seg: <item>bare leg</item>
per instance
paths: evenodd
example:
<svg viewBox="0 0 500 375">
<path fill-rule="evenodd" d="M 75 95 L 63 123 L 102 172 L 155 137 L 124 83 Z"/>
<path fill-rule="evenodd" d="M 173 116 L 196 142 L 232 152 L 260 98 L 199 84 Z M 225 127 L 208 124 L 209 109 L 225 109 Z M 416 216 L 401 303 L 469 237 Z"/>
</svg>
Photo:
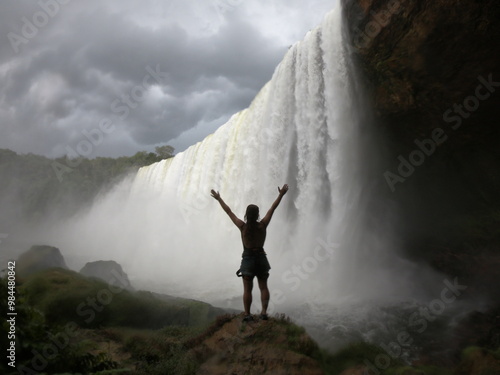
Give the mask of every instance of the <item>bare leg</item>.
<svg viewBox="0 0 500 375">
<path fill-rule="evenodd" d="M 267 284 L 267 278 L 258 278 L 258 283 L 261 294 L 262 311 L 260 313 L 264 315 L 267 314 L 267 310 L 270 298 L 270 295 L 269 290 Z"/>
<path fill-rule="evenodd" d="M 253 278 L 249 276 L 242 276 L 244 288 L 243 301 L 244 305 L 245 315 L 250 315 L 250 310 L 252 302 L 252 300 Z"/>
</svg>

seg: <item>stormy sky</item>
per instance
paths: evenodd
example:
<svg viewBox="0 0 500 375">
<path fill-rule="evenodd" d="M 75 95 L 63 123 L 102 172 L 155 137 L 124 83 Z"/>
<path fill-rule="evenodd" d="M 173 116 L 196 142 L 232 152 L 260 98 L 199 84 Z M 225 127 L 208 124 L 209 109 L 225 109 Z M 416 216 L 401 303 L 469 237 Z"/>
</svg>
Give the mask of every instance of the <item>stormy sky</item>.
<svg viewBox="0 0 500 375">
<path fill-rule="evenodd" d="M 326 13 L 336 5 L 335 0 L 147 0 L 2 0 L 0 4 L 0 148 L 8 148 L 20 153 L 32 153 L 55 157 L 75 152 L 86 157 L 131 155 L 138 151 L 152 151 L 155 146 L 170 144 L 180 151 L 201 140 L 225 122 L 234 113 L 248 106 L 258 91 L 269 79 L 290 45 L 302 39 L 306 32 L 320 23 Z"/>
</svg>

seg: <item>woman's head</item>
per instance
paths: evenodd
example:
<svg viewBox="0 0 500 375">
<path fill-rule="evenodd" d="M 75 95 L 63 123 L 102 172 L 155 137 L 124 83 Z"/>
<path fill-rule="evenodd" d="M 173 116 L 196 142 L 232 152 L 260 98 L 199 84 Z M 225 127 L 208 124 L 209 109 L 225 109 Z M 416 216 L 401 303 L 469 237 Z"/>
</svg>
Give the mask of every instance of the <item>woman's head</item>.
<svg viewBox="0 0 500 375">
<path fill-rule="evenodd" d="M 245 217 L 245 221 L 250 222 L 256 222 L 259 218 L 259 207 L 253 204 L 249 204 L 246 210 Z"/>
</svg>

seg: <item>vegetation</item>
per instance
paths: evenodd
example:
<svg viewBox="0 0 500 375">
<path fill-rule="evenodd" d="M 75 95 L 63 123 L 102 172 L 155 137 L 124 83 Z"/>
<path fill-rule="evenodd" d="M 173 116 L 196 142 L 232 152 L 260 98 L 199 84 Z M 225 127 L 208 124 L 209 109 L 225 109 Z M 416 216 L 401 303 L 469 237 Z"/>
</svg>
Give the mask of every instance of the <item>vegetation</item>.
<svg viewBox="0 0 500 375">
<path fill-rule="evenodd" d="M 16 294 L 16 365 L 26 373 L 97 373 L 130 373 L 136 362 L 145 369 L 142 373 L 166 373 L 187 374 L 192 372 L 194 362 L 184 352 L 185 342 L 200 334 L 221 311 L 201 302 L 176 298 L 163 300 L 148 292 L 130 292 L 92 278 L 88 278 L 72 271 L 57 268 L 40 272 L 25 278 L 18 278 Z M 0 278 L 0 292 L 2 296 L 7 295 L 7 281 Z M 14 373 L 4 360 L 0 366 L 0 373 Z M 7 312 L 7 298 L 2 298 L 0 304 L 2 310 Z M 8 348 L 7 334 L 1 334 L 2 346 Z M 8 322 L 2 322 L 2 331 L 8 332 Z M 119 354 L 111 350 L 112 346 L 120 346 Z"/>
<path fill-rule="evenodd" d="M 276 323 L 283 328 L 287 339 L 284 346 L 295 352 L 314 358 L 320 362 L 322 362 L 323 358 L 320 349 L 316 342 L 310 339 L 304 328 L 293 323 L 287 315 L 281 314 L 276 317 Z"/>
<path fill-rule="evenodd" d="M 68 335 L 63 326 L 48 324 L 43 313 L 27 302 L 23 293 L 18 293 L 16 303 L 16 347 L 15 364 L 18 371 L 7 365 L 5 360 L 0 363 L 0 372 L 4 374 L 12 374 L 20 372 L 27 374 L 43 373 L 82 372 L 87 373 L 113 369 L 117 368 L 117 363 L 110 359 L 109 355 L 104 352 L 93 353 L 88 350 L 88 342 L 76 339 L 74 335 Z M 2 296 L 7 294 L 7 283 L 5 279 L 0 279 L 0 292 Z M 2 334 L 1 339 L 3 348 L 9 348 L 10 342 L 7 335 Z M 0 307 L 3 311 L 7 311 L 7 299 L 0 298 Z M 7 331 L 7 323 L 4 319 L 2 323 L 2 331 Z"/>
<path fill-rule="evenodd" d="M 204 325 L 212 321 L 215 316 L 222 311 L 202 302 L 178 298 L 172 299 L 168 302 L 157 297 L 152 293 L 143 291 L 133 292 L 106 283 L 100 280 L 83 276 L 73 271 L 58 268 L 41 272 L 26 278 L 19 288 L 28 304 L 34 307 L 43 314 L 47 323 L 53 325 L 63 325 L 71 321 L 83 328 L 88 328 L 120 326 L 142 329 L 159 329 L 168 325 L 179 325 L 183 326 Z"/>
<path fill-rule="evenodd" d="M 32 154 L 21 155 L 7 149 L 0 149 L 0 197 L 4 198 L 3 203 L 0 199 L 0 207 L 12 202 L 16 203 L 15 212 L 9 212 L 9 217 L 15 216 L 25 219 L 36 219 L 52 212 L 71 214 L 83 205 L 90 202 L 102 191 L 108 189 L 121 178 L 141 167 L 172 157 L 174 152 L 173 146 L 166 146 L 156 147 L 156 153 L 148 152 L 137 152 L 134 156 L 114 158 L 99 157 L 92 159 L 80 157 L 71 159 L 66 156 L 54 159 Z"/>
<path fill-rule="evenodd" d="M 302 327 L 296 325 L 283 314 L 263 323 L 241 323 L 240 316 L 224 314 L 197 301 L 172 298 L 162 299 L 151 293 L 120 290 L 99 280 L 85 277 L 74 272 L 58 268 L 40 272 L 25 278 L 18 278 L 16 299 L 16 364 L 21 373 L 63 374 L 168 374 L 193 375 L 220 349 L 219 357 L 231 364 L 239 358 L 262 348 L 261 353 L 274 353 L 260 361 L 272 360 L 278 353 L 293 352 L 316 361 L 326 374 L 355 373 L 366 370 L 368 374 L 393 375 L 442 375 L 491 374 L 500 372 L 500 349 L 496 346 L 491 348 L 469 347 L 463 351 L 462 358 L 453 369 L 424 365 L 411 366 L 397 359 L 391 359 L 381 347 L 363 342 L 355 343 L 333 354 L 319 348 Z M 0 373 L 7 374 L 17 373 L 3 361 L 0 365 Z M 6 279 L 0 279 L 0 294 L 7 295 Z M 1 298 L 0 309 L 7 312 L 7 298 Z M 7 335 L 1 334 L 0 343 L 9 348 Z M 1 324 L 3 332 L 9 329 L 5 319 Z M 113 298 L 106 299 L 108 291 Z"/>
</svg>

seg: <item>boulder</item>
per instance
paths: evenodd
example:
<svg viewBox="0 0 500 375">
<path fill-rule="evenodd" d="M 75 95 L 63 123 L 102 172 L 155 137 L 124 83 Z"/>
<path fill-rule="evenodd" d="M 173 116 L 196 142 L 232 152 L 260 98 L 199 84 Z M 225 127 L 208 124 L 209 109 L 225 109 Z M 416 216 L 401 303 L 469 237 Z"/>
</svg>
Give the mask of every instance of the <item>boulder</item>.
<svg viewBox="0 0 500 375">
<path fill-rule="evenodd" d="M 59 249 L 55 247 L 44 245 L 36 245 L 31 247 L 28 251 L 20 255 L 16 263 L 16 268 L 18 275 L 25 276 L 51 268 L 59 268 L 68 269 L 64 259 Z"/>
<path fill-rule="evenodd" d="M 97 278 L 115 286 L 124 288 L 129 290 L 133 289 L 127 275 L 123 270 L 120 264 L 112 260 L 106 261 L 100 261 L 88 262 L 80 271 L 81 274 L 88 277 L 92 277 Z"/>
</svg>

